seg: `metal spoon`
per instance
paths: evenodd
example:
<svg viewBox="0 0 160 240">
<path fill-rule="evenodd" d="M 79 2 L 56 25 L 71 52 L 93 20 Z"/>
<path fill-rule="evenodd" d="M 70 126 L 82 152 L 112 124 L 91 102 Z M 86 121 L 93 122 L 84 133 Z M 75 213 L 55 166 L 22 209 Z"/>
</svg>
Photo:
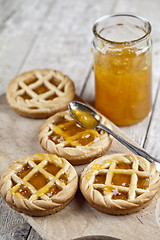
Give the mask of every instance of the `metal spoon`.
<svg viewBox="0 0 160 240">
<path fill-rule="evenodd" d="M 156 163 L 154 162 L 160 163 L 160 160 L 158 160 L 155 158 L 149 155 L 148 153 L 141 149 L 133 145 L 129 142 L 117 134 L 107 127 L 101 123 L 101 119 L 97 112 L 93 110 L 93 109 L 82 103 L 77 101 L 71 101 L 68 106 L 69 112 L 70 114 L 77 123 L 81 126 L 87 128 L 96 128 L 101 129 L 105 131 L 110 134 L 125 146 L 134 153 L 141 156 L 145 158 L 152 163 Z M 77 110 L 83 113 L 83 111 L 85 116 L 85 113 L 90 114 L 90 117 L 93 118 L 92 125 L 92 126 L 89 125 L 87 121 L 85 122 L 88 124 L 84 124 L 84 122 L 80 121 L 79 122 L 75 113 L 77 112 L 74 110 Z M 93 127 L 93 123 L 94 121 L 94 125 Z"/>
</svg>

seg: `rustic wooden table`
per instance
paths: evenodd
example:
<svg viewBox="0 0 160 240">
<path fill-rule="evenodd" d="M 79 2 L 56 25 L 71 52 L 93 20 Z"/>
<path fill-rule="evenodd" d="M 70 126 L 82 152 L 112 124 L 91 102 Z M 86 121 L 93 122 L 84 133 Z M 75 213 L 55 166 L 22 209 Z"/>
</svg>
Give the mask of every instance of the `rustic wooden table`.
<svg viewBox="0 0 160 240">
<path fill-rule="evenodd" d="M 153 29 L 153 104 L 152 111 L 146 119 L 134 126 L 121 128 L 126 134 L 141 146 L 145 148 L 150 154 L 160 159 L 160 126 L 159 122 L 160 116 L 160 96 L 159 79 L 160 73 L 159 69 L 160 65 L 160 26 L 159 28 L 160 16 L 159 12 L 160 6 L 160 0 L 111 0 L 80 0 L 82 1 L 67 0 L 63 1 L 59 0 L 25 0 L 0 0 L 0 95 L 5 93 L 8 82 L 15 76 L 22 72 L 33 69 L 40 68 L 48 68 L 57 69 L 69 75 L 74 82 L 76 87 L 76 93 L 82 98 L 92 104 L 94 103 L 94 78 L 92 70 L 92 57 L 91 52 L 92 30 L 92 26 L 95 20 L 103 15 L 124 12 L 142 16 L 146 18 L 151 22 Z M 5 240 L 40 240 L 41 238 L 25 220 L 22 216 L 8 207 L 4 201 L 0 197 L 0 239 Z M 0 132 L 1 130 L 3 126 L 0 126 Z"/>
</svg>

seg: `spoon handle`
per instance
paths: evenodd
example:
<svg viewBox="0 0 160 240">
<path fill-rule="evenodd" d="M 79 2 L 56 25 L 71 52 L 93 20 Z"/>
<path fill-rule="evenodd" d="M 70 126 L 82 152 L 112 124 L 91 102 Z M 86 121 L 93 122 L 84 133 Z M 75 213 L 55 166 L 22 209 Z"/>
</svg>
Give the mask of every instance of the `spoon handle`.
<svg viewBox="0 0 160 240">
<path fill-rule="evenodd" d="M 97 127 L 98 128 L 99 128 L 105 131 L 111 135 L 115 138 L 130 150 L 134 153 L 141 156 L 145 158 L 152 163 L 156 162 L 159 163 L 160 163 L 160 160 L 158 160 L 155 158 L 154 158 L 148 154 L 148 153 L 141 149 L 133 145 L 117 134 L 110 129 L 105 126 L 104 125 L 100 123 Z"/>
</svg>

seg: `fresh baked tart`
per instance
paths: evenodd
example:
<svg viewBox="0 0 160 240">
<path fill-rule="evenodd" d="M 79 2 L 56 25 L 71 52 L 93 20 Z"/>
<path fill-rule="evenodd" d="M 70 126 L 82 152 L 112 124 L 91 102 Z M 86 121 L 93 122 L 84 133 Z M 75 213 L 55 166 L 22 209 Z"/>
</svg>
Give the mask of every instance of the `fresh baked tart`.
<svg viewBox="0 0 160 240">
<path fill-rule="evenodd" d="M 112 137 L 107 133 L 101 130 L 89 129 L 84 128 L 79 126 L 73 119 L 70 115 L 68 111 L 64 111 L 56 114 L 45 121 L 41 128 L 39 132 L 39 140 L 42 147 L 45 151 L 52 154 L 56 154 L 61 157 L 63 157 L 69 161 L 70 163 L 75 165 L 88 163 L 97 157 L 102 155 L 106 152 L 110 145 L 112 141 Z M 110 128 L 111 127 L 107 120 L 102 116 L 101 120 L 103 124 Z"/>
<path fill-rule="evenodd" d="M 61 210 L 71 201 L 75 194 L 77 189 L 78 181 L 78 177 L 76 172 L 74 168 L 66 159 L 60 158 L 55 155 L 43 154 L 35 154 L 30 156 L 24 157 L 18 160 L 14 161 L 4 173 L 1 178 L 0 183 L 0 190 L 1 194 L 10 207 L 17 211 L 28 215 L 35 216 L 43 216 L 51 214 Z"/>
<path fill-rule="evenodd" d="M 33 118 L 45 118 L 50 116 L 59 111 L 66 110 L 69 102 L 72 101 L 75 95 L 75 91 L 74 84 L 68 76 L 64 75 L 60 72 L 49 69 L 39 69 L 24 73 L 18 76 L 11 81 L 8 86 L 7 91 L 6 97 L 9 104 L 11 108 L 21 115 Z"/>
<path fill-rule="evenodd" d="M 80 188 L 83 195 L 89 204 L 98 210 L 105 213 L 117 215 L 123 214 L 127 214 L 135 212 L 140 210 L 146 207 L 150 203 L 157 192 L 160 185 L 160 180 L 158 172 L 155 166 L 142 157 L 136 155 L 126 154 L 113 154 L 111 155 L 106 155 L 102 157 L 95 160 L 91 163 L 82 171 L 80 179 Z"/>
</svg>

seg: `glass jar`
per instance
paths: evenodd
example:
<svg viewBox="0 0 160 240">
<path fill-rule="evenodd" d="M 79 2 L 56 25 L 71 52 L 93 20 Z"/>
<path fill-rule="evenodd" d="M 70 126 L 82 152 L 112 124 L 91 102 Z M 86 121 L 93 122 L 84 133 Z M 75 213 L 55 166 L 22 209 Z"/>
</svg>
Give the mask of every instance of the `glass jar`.
<svg viewBox="0 0 160 240">
<path fill-rule="evenodd" d="M 152 81 L 151 58 L 151 26 L 148 21 L 140 17 L 124 14 L 119 14 L 117 15 L 113 15 L 102 17 L 96 21 L 93 27 L 94 38 L 93 41 L 94 65 L 95 81 L 95 108 L 103 114 L 114 123 L 119 126 L 126 126 L 134 124 L 140 121 L 146 117 L 150 111 L 152 104 Z"/>
</svg>

